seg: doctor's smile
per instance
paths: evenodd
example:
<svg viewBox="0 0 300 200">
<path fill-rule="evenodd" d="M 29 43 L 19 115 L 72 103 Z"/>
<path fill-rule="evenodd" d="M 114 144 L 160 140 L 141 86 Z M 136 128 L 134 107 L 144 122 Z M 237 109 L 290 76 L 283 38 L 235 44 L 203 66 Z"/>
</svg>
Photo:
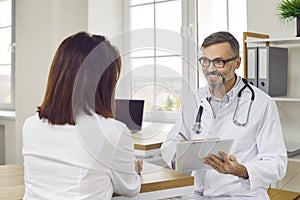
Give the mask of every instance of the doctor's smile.
<svg viewBox="0 0 300 200">
<path fill-rule="evenodd" d="M 210 79 L 210 81 L 217 81 L 221 75 L 222 74 L 217 71 L 213 71 L 211 72 L 206 72 L 205 74 L 208 79 Z"/>
</svg>

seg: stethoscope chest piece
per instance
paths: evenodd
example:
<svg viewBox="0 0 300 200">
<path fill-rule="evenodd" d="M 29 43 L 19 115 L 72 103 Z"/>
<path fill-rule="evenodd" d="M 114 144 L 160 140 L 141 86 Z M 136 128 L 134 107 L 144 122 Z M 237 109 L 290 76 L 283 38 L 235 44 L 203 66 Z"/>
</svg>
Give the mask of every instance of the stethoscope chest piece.
<svg viewBox="0 0 300 200">
<path fill-rule="evenodd" d="M 196 118 L 196 121 L 192 128 L 192 130 L 195 132 L 193 133 L 200 134 L 202 132 L 201 119 L 203 111 L 203 106 L 201 105 L 200 104 Z M 202 101 L 201 102 L 202 104 Z"/>
<path fill-rule="evenodd" d="M 202 131 L 201 122 L 199 122 L 201 121 L 197 122 L 193 125 L 192 129 L 196 134 L 200 134 Z"/>
</svg>

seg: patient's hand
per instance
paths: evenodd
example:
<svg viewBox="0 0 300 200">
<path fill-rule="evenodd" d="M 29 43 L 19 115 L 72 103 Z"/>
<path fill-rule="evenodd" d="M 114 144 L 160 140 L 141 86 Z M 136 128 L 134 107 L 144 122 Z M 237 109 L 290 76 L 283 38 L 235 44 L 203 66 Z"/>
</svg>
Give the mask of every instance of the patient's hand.
<svg viewBox="0 0 300 200">
<path fill-rule="evenodd" d="M 138 174 L 141 175 L 141 173 L 143 169 L 143 160 L 141 157 L 139 160 L 138 158 L 135 162 L 135 169 Z"/>
</svg>

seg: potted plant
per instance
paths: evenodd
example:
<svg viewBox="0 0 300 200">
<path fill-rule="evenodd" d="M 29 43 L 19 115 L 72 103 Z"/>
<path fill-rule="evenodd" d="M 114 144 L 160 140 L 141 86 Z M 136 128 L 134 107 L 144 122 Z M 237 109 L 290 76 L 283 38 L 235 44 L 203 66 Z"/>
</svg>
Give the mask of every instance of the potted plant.
<svg viewBox="0 0 300 200">
<path fill-rule="evenodd" d="M 292 21 L 295 17 L 296 19 L 297 29 L 297 33 L 296 37 L 300 36 L 300 0 L 284 0 L 279 3 L 278 2 L 277 8 L 280 12 L 279 14 L 279 18 L 287 22 Z"/>
</svg>

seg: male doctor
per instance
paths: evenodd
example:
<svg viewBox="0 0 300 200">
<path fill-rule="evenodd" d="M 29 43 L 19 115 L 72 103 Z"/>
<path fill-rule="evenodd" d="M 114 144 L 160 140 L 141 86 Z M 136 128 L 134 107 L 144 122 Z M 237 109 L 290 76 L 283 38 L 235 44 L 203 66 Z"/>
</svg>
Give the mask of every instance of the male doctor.
<svg viewBox="0 0 300 200">
<path fill-rule="evenodd" d="M 235 70 L 239 68 L 241 61 L 239 54 L 239 44 L 235 37 L 231 34 L 227 32 L 217 32 L 208 36 L 203 42 L 201 47 L 203 56 L 199 60 L 208 83 L 206 87 L 201 88 L 188 95 L 182 107 L 180 118 L 172 130 L 171 130 L 161 148 L 163 158 L 171 168 L 176 160 L 176 144 L 184 139 L 179 133 L 180 131 L 189 140 L 208 138 L 234 139 L 230 156 L 220 151 L 218 156 L 210 154 L 205 157 L 203 162 L 212 168 L 208 170 L 201 169 L 193 171 L 192 175 L 195 179 L 194 187 L 196 199 L 211 199 L 238 200 L 242 199 L 261 200 L 269 200 L 267 189 L 271 183 L 275 182 L 281 179 L 285 176 L 287 164 L 287 157 L 285 145 L 283 139 L 282 130 L 276 105 L 270 96 L 253 86 L 248 84 L 245 80 L 235 74 Z M 191 155 L 191 159 L 197 159 L 195 155 Z M 197 115 L 199 111 L 201 116 Z"/>
</svg>

